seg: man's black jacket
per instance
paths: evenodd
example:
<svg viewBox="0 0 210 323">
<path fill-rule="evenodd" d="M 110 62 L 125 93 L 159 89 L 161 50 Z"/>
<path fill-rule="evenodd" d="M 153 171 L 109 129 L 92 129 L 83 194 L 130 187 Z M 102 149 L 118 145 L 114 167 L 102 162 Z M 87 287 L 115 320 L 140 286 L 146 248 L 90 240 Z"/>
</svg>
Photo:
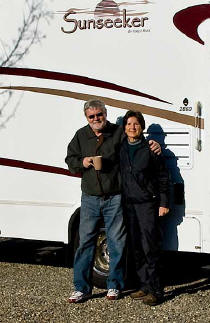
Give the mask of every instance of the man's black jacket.
<svg viewBox="0 0 210 323">
<path fill-rule="evenodd" d="M 96 150 L 98 138 L 93 132 L 89 125 L 86 126 L 78 130 L 68 146 L 67 156 L 65 160 L 71 173 L 82 173 L 82 180 L 81 187 L 82 191 L 90 195 L 94 195 L 98 196 L 106 194 L 117 194 L 121 192 L 121 183 L 120 174 L 119 157 L 120 145 L 122 140 L 123 132 L 122 127 L 108 122 L 103 130 L 103 143 Z M 96 156 L 97 155 L 102 155 L 102 168 L 97 177 L 97 174 L 94 167 L 86 168 L 83 167 L 83 161 L 84 157 Z M 101 187 L 99 183 L 99 179 L 101 183 Z"/>
</svg>

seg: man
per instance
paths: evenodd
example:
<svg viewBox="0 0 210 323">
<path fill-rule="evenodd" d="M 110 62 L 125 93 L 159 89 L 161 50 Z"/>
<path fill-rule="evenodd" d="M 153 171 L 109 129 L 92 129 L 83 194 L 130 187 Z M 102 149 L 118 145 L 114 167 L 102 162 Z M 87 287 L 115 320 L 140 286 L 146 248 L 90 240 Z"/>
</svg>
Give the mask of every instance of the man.
<svg viewBox="0 0 210 323">
<path fill-rule="evenodd" d="M 78 130 L 68 146 L 67 156 L 65 160 L 68 165 L 69 169 L 72 173 L 82 172 L 82 178 L 81 187 L 82 191 L 79 234 L 80 236 L 80 243 L 75 256 L 74 265 L 74 282 L 75 290 L 69 299 L 69 303 L 75 303 L 86 300 L 91 296 L 92 290 L 91 276 L 94 259 L 95 246 L 98 224 L 102 216 L 104 221 L 110 261 L 110 267 L 107 282 L 107 297 L 110 301 L 119 298 L 120 292 L 124 287 L 123 272 L 123 258 L 125 246 L 126 235 L 121 204 L 121 183 L 119 167 L 119 152 L 123 134 L 121 126 L 110 123 L 107 119 L 107 111 L 103 102 L 99 100 L 88 100 L 84 106 L 84 112 L 88 122 L 88 125 Z M 102 169 L 97 172 L 93 166 L 93 156 L 102 155 Z M 153 142 L 152 149 L 159 148 L 158 144 Z"/>
</svg>

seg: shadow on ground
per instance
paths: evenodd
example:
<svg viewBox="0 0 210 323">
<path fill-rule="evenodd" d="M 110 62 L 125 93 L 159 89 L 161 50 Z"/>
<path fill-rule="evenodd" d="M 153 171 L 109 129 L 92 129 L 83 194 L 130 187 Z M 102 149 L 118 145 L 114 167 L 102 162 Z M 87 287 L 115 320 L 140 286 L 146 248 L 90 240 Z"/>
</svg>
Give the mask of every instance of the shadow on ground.
<svg viewBox="0 0 210 323">
<path fill-rule="evenodd" d="M 208 278 L 210 274 L 210 254 L 202 254 L 186 252 L 164 251 L 161 256 L 161 266 L 162 278 L 165 285 L 179 285 L 192 282 L 204 278 Z"/>
<path fill-rule="evenodd" d="M 174 288 L 166 293 L 166 299 L 170 299 L 178 295 L 185 293 L 194 293 L 200 290 L 210 289 L 210 254 L 199 254 L 183 252 L 168 252 L 164 251 L 161 256 L 161 274 L 164 287 L 165 286 L 174 286 Z M 56 266 L 65 267 L 70 267 L 66 260 L 66 247 L 61 243 L 48 242 L 28 240 L 18 239 L 0 239 L 0 262 L 7 262 L 27 264 Z"/>
<path fill-rule="evenodd" d="M 183 252 L 163 252 L 161 259 L 161 271 L 162 281 L 164 286 L 174 286 L 170 290 L 166 292 L 165 297 L 165 301 L 172 299 L 177 296 L 185 293 L 189 294 L 193 294 L 199 291 L 210 290 L 210 254 L 202 254 Z"/>
<path fill-rule="evenodd" d="M 63 243 L 48 242 L 42 241 L 37 241 L 31 240 L 3 238 L 4 239 L 0 239 L 0 262 L 8 262 L 28 264 L 34 264 L 56 266 L 67 266 L 66 257 L 66 248 Z"/>
</svg>

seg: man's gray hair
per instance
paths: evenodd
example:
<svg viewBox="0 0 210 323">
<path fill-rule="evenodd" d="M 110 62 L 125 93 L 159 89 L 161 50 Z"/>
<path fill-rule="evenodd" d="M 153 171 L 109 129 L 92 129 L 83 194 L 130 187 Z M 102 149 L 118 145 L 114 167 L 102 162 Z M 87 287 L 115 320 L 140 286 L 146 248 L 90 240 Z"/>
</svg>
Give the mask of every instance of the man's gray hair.
<svg viewBox="0 0 210 323">
<path fill-rule="evenodd" d="M 86 110 L 90 108 L 97 108 L 101 109 L 103 113 L 107 114 L 107 110 L 105 106 L 105 103 L 102 101 L 98 99 L 90 99 L 92 100 L 88 100 L 84 105 L 84 113 L 86 116 Z"/>
</svg>

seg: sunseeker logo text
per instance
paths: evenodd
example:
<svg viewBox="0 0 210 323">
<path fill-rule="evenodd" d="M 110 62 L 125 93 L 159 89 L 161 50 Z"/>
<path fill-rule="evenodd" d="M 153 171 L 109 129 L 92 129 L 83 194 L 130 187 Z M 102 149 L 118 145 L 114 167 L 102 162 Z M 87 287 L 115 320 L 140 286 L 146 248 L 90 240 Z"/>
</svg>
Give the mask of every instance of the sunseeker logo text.
<svg viewBox="0 0 210 323">
<path fill-rule="evenodd" d="M 64 21 L 68 23 L 68 27 L 61 27 L 61 30 L 65 33 L 71 34 L 75 32 L 79 29 L 82 30 L 98 29 L 108 28 L 106 29 L 119 28 L 128 28 L 129 30 L 132 28 L 136 29 L 137 28 L 142 28 L 146 27 L 147 21 L 150 19 L 147 17 L 133 17 L 133 18 L 128 16 L 127 13 L 126 9 L 123 9 L 122 14 L 122 18 L 116 17 L 118 18 L 113 19 L 109 18 L 89 19 L 82 19 L 84 20 L 78 19 L 72 19 L 73 17 L 76 13 L 74 10 L 69 10 L 63 17 Z"/>
</svg>

